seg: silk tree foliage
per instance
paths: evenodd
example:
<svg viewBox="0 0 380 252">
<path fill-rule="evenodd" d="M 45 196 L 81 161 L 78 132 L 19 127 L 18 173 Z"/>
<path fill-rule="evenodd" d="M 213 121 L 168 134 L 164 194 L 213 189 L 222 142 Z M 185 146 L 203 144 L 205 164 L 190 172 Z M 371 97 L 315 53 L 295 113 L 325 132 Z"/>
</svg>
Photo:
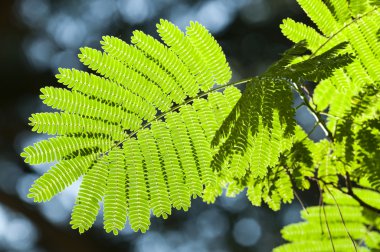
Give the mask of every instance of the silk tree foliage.
<svg viewBox="0 0 380 252">
<path fill-rule="evenodd" d="M 31 130 L 53 136 L 24 149 L 22 156 L 29 165 L 56 161 L 55 165 L 32 185 L 28 196 L 38 202 L 47 201 L 78 179 L 83 178 L 72 214 L 71 225 L 81 233 L 93 226 L 103 200 L 104 230 L 117 234 L 128 222 L 134 230 L 144 232 L 150 227 L 150 214 L 167 219 L 173 208 L 186 210 L 190 207 L 192 198 L 199 197 L 210 204 L 226 189 L 227 195 L 232 197 L 244 190 L 253 205 L 260 206 L 264 203 L 274 210 L 280 209 L 282 203 L 291 203 L 299 190 L 309 189 L 311 183 L 316 183 L 321 190 L 321 206 L 304 208 L 301 214 L 307 222 L 286 226 L 281 234 L 291 243 L 276 248 L 276 251 L 330 251 L 380 249 L 379 219 L 380 207 L 380 124 L 379 120 L 380 104 L 380 33 L 379 1 L 345 0 L 297 0 L 300 5 L 315 24 L 316 28 L 286 18 L 281 26 L 283 34 L 296 44 L 281 56 L 264 74 L 230 84 L 231 71 L 221 48 L 204 26 L 192 21 L 184 33 L 168 20 L 161 20 L 157 27 L 162 43 L 141 31 L 134 31 L 130 44 L 111 36 L 104 36 L 101 42 L 103 52 L 92 48 L 80 48 L 79 60 L 92 71 L 87 72 L 74 69 L 59 69 L 58 80 L 65 88 L 46 87 L 41 89 L 41 100 L 57 112 L 31 114 L 30 120 Z M 316 126 L 311 132 L 305 132 L 294 120 L 293 93 L 299 96 L 316 120 Z M 326 138 L 316 143 L 308 138 L 317 126 L 324 130 Z M 312 96 L 304 85 L 308 80 L 318 83 Z M 234 86 L 246 84 L 243 94 Z"/>
</svg>

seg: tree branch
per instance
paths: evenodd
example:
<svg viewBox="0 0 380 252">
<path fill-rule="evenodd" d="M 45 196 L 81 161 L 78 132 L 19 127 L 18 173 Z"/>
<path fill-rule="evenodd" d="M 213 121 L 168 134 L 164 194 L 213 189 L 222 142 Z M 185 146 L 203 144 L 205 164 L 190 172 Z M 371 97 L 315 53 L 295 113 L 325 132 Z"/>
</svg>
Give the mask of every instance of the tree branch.
<svg viewBox="0 0 380 252">
<path fill-rule="evenodd" d="M 322 129 L 325 133 L 328 138 L 329 138 L 331 142 L 334 142 L 334 137 L 332 133 L 328 128 L 321 116 L 319 112 L 314 109 L 311 105 L 304 91 L 303 90 L 297 83 L 293 82 L 292 83 L 295 89 L 300 96 L 304 103 L 304 104 L 308 109 Z"/>
<path fill-rule="evenodd" d="M 359 204 L 364 207 L 379 214 L 380 214 L 380 209 L 374 207 L 368 204 L 359 198 L 353 191 L 352 183 L 350 177 L 349 173 L 347 171 L 346 173 L 346 184 L 348 192 L 346 193 L 349 195 L 357 201 L 358 201 Z"/>
<path fill-rule="evenodd" d="M 358 202 L 360 206 L 361 206 L 378 214 L 380 214 L 380 209 L 377 208 L 365 202 L 356 195 L 353 191 L 352 186 L 348 172 L 346 175 L 347 191 L 343 190 L 344 189 L 332 183 L 326 182 L 323 180 L 319 178 L 313 178 L 313 180 L 321 181 L 325 186 L 330 185 L 341 192 L 350 196 Z M 347 180 L 347 176 L 348 174 L 348 178 Z"/>
</svg>

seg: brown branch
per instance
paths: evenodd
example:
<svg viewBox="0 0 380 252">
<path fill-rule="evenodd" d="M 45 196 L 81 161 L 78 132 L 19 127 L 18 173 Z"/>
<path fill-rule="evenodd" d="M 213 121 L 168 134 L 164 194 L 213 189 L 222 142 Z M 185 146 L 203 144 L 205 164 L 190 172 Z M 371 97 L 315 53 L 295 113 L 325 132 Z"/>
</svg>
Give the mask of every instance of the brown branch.
<svg viewBox="0 0 380 252">
<path fill-rule="evenodd" d="M 341 192 L 350 196 L 358 202 L 360 206 L 361 206 L 378 214 L 380 214 L 380 209 L 368 204 L 358 197 L 353 191 L 352 186 L 349 175 L 346 174 L 346 177 L 347 191 L 344 190 L 340 187 L 332 183 L 326 182 L 323 179 L 319 178 L 313 178 L 313 180 L 319 180 L 325 185 L 330 185 L 337 189 Z"/>
<path fill-rule="evenodd" d="M 374 207 L 368 204 L 358 197 L 353 191 L 352 183 L 350 177 L 349 173 L 347 171 L 346 173 L 346 177 L 347 193 L 349 195 L 353 198 L 362 206 L 376 213 L 380 214 L 380 209 Z"/>
<path fill-rule="evenodd" d="M 349 195 L 353 198 L 363 207 L 376 213 L 380 214 L 380 209 L 376 208 L 371 205 L 368 204 L 359 198 L 353 191 L 345 192 L 345 191 L 340 189 L 340 191 Z"/>
<path fill-rule="evenodd" d="M 380 193 L 380 191 L 377 190 L 373 188 L 365 186 L 355 183 L 355 186 L 353 187 L 366 190 L 371 191 L 378 193 Z"/>
</svg>

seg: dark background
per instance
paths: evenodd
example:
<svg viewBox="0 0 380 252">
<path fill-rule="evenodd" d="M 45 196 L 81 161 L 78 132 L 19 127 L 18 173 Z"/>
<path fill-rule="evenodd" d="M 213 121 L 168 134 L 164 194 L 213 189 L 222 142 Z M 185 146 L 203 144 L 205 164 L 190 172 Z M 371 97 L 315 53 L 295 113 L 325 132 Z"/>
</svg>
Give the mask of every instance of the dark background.
<svg viewBox="0 0 380 252">
<path fill-rule="evenodd" d="M 290 17 L 298 21 L 309 22 L 295 0 L 206 0 L 202 1 L 168 0 L 65 0 L 21 0 L 17 1 L 1 0 L 0 5 L 0 74 L 1 79 L 0 102 L 0 251 L 111 251 L 168 252 L 172 251 L 193 252 L 213 251 L 217 252 L 240 251 L 267 251 L 284 242 L 279 234 L 282 226 L 299 220 L 300 203 L 285 205 L 280 212 L 273 212 L 265 207 L 259 208 L 251 206 L 243 193 L 234 198 L 220 197 L 214 205 L 208 205 L 198 200 L 192 201 L 192 207 L 187 213 L 176 211 L 165 221 L 153 217 L 151 229 L 145 234 L 133 233 L 128 226 L 116 237 L 103 231 L 101 214 L 91 230 L 81 235 L 71 229 L 69 223 L 71 210 L 80 183 L 76 183 L 47 203 L 36 204 L 26 197 L 29 188 L 35 179 L 48 169 L 50 165 L 27 166 L 19 156 L 23 148 L 46 136 L 32 133 L 28 125 L 28 117 L 32 113 L 48 110 L 39 100 L 39 88 L 48 85 L 57 85 L 54 76 L 58 67 L 68 67 L 83 68 L 77 58 L 78 48 L 82 46 L 98 47 L 102 35 L 113 35 L 128 41 L 132 31 L 137 28 L 156 37 L 155 24 L 161 18 L 167 18 L 183 30 L 190 20 L 197 20 L 206 26 L 221 44 L 233 71 L 233 81 L 259 74 L 278 58 L 291 44 L 281 33 L 279 26 L 283 18 Z M 315 203 L 319 195 L 301 195 L 307 204 Z M 300 117 L 310 126 L 314 123 L 308 118 Z"/>
</svg>

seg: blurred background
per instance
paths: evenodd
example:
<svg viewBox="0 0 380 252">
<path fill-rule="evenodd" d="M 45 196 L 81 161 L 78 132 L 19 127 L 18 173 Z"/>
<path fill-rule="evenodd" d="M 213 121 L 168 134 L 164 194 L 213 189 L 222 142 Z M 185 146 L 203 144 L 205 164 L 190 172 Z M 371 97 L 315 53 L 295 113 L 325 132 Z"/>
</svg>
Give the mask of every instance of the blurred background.
<svg viewBox="0 0 380 252">
<path fill-rule="evenodd" d="M 299 202 L 284 206 L 280 212 L 274 212 L 264 207 L 259 208 L 251 206 L 243 193 L 234 198 L 221 197 L 212 206 L 195 199 L 189 212 L 175 211 L 167 221 L 153 218 L 151 229 L 145 234 L 135 233 L 128 227 L 117 236 L 106 234 L 102 227 L 101 214 L 92 230 L 81 235 L 71 229 L 69 224 L 71 211 L 79 185 L 75 183 L 48 203 L 37 204 L 26 198 L 30 186 L 36 178 L 48 169 L 49 165 L 31 166 L 25 165 L 19 155 L 23 148 L 44 137 L 31 132 L 28 123 L 29 114 L 48 110 L 39 100 L 39 88 L 48 85 L 57 85 L 54 77 L 58 67 L 83 68 L 77 57 L 79 46 L 89 46 L 98 48 L 102 35 L 113 35 L 128 41 L 133 30 L 139 29 L 156 37 L 155 24 L 161 18 L 168 19 L 183 29 L 192 20 L 197 20 L 207 27 L 219 41 L 233 70 L 233 81 L 262 73 L 280 54 L 292 45 L 284 38 L 279 28 L 282 19 L 288 17 L 308 23 L 306 16 L 294 0 L 113 0 L 20 0 L 16 1 L 4 0 L 0 3 L 0 73 L 1 79 L 0 102 L 0 251 L 111 251 L 162 252 L 213 251 L 217 252 L 240 251 L 268 251 L 284 242 L 279 231 L 284 225 L 300 220 L 299 214 L 300 206 Z M 302 200 L 308 205 L 317 203 L 318 195 L 301 193 Z M 313 126 L 313 121 L 306 118 L 306 126 Z"/>
</svg>

